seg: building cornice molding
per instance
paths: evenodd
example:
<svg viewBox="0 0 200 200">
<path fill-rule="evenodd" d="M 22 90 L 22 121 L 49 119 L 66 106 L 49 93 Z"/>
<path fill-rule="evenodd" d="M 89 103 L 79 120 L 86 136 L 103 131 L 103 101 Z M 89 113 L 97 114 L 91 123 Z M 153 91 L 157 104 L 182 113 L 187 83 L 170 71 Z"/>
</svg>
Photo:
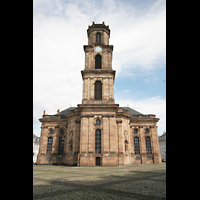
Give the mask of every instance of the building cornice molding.
<svg viewBox="0 0 200 200">
<path fill-rule="evenodd" d="M 94 50 L 94 49 L 96 46 L 100 46 L 104 49 L 102 50 L 113 51 L 114 46 L 112 45 L 103 45 L 105 44 L 98 42 L 100 43 L 96 43 L 92 45 L 83 45 L 83 48 L 85 52 L 95 51 Z"/>
</svg>

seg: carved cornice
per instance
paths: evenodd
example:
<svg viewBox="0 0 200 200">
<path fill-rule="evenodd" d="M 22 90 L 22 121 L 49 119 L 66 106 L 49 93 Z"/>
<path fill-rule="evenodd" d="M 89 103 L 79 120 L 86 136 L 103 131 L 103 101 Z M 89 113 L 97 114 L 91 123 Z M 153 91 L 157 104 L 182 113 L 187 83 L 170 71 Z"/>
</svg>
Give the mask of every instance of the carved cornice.
<svg viewBox="0 0 200 200">
<path fill-rule="evenodd" d="M 40 118 L 39 121 L 42 122 L 67 122 L 67 119 L 53 118 Z"/>
<path fill-rule="evenodd" d="M 84 114 L 79 116 L 82 118 L 85 118 L 94 117 L 94 114 Z"/>
<path fill-rule="evenodd" d="M 122 123 L 122 120 L 121 119 L 119 120 L 120 119 L 116 120 L 116 123 Z"/>
<path fill-rule="evenodd" d="M 115 115 L 113 114 L 102 114 L 103 117 L 115 117 Z"/>
<path fill-rule="evenodd" d="M 85 118 L 90 117 L 96 117 L 96 115 L 92 114 L 83 114 L 79 116 L 82 117 L 87 117 Z M 105 117 L 115 117 L 115 115 L 113 114 L 103 114 L 100 116 Z"/>
<path fill-rule="evenodd" d="M 113 81 L 115 78 L 116 71 L 114 70 L 113 70 L 105 69 L 107 70 L 103 69 L 88 69 L 86 70 L 82 70 L 81 72 L 82 78 L 85 78 L 85 75 L 88 74 L 92 73 L 94 77 L 96 73 L 97 77 L 99 77 L 99 74 L 104 74 L 104 77 L 106 75 L 107 77 L 109 73 L 110 74 L 113 76 Z"/>
<path fill-rule="evenodd" d="M 104 49 L 102 50 L 113 51 L 114 46 L 112 45 L 105 45 L 102 43 L 96 43 L 92 45 L 83 45 L 83 48 L 85 52 L 89 52 L 94 51 L 94 47 L 96 46 L 100 46 Z"/>
<path fill-rule="evenodd" d="M 131 118 L 131 123 L 136 123 L 140 121 L 141 122 L 142 121 L 153 121 L 157 122 L 161 119 L 157 118 Z M 145 123 L 146 122 L 144 122 L 144 123 Z"/>
<path fill-rule="evenodd" d="M 119 117 L 124 116 L 131 118 L 131 115 L 129 114 L 127 114 L 123 112 L 117 112 L 117 114 L 116 112 L 117 116 L 121 116 Z"/>
<path fill-rule="evenodd" d="M 76 123 L 80 123 L 82 121 L 80 119 L 76 119 L 75 122 Z"/>
<path fill-rule="evenodd" d="M 99 24 L 95 24 L 93 21 L 93 24 L 88 26 L 88 27 L 87 31 L 88 37 L 90 33 L 94 31 L 106 31 L 104 32 L 108 33 L 109 37 L 110 36 L 110 32 L 109 25 L 106 26 L 105 23 Z"/>
<path fill-rule="evenodd" d="M 41 129 L 47 129 L 49 127 L 47 126 L 43 126 L 45 127 L 41 127 Z"/>
</svg>

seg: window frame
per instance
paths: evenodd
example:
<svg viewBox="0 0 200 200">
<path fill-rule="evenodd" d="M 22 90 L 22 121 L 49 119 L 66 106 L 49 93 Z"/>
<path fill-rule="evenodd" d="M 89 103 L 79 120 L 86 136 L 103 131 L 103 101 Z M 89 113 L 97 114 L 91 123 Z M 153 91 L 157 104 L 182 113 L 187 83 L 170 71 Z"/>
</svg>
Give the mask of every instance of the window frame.
<svg viewBox="0 0 200 200">
<path fill-rule="evenodd" d="M 140 155 L 140 142 L 139 137 L 135 136 L 134 139 L 134 147 L 135 155 Z M 136 140 L 137 138 L 137 142 Z"/>
<path fill-rule="evenodd" d="M 102 69 L 102 56 L 99 54 L 98 53 L 95 57 L 95 69 Z"/>
<path fill-rule="evenodd" d="M 136 127 L 134 130 L 134 134 L 138 134 L 138 130 Z M 136 130 L 137 132 L 135 132 Z"/>
<path fill-rule="evenodd" d="M 96 42 L 101 42 L 101 34 L 102 33 L 98 32 L 96 34 Z"/>
<path fill-rule="evenodd" d="M 58 150 L 58 155 L 63 155 L 64 151 L 64 137 L 62 136 L 63 137 L 59 137 L 59 141 Z"/>
<path fill-rule="evenodd" d="M 146 150 L 146 154 L 151 155 L 152 155 L 152 151 L 151 142 L 151 138 L 148 136 L 145 137 Z"/>
<path fill-rule="evenodd" d="M 95 132 L 95 154 L 101 154 L 101 130 L 100 129 L 96 129 Z"/>
<path fill-rule="evenodd" d="M 148 128 L 145 129 L 145 134 L 149 134 L 150 132 Z M 147 131 L 148 131 L 148 132 L 147 133 Z"/>
<path fill-rule="evenodd" d="M 64 135 L 65 132 L 63 128 L 61 129 L 60 130 L 60 135 Z M 61 132 L 62 132 L 62 133 L 61 134 Z"/>
<path fill-rule="evenodd" d="M 98 126 L 102 125 L 101 124 L 101 120 L 98 118 L 97 120 L 96 118 L 95 124 Z"/>
<path fill-rule="evenodd" d="M 51 155 L 52 153 L 53 139 L 53 137 L 48 137 L 47 142 L 47 148 L 46 155 Z"/>
<path fill-rule="evenodd" d="M 102 100 L 102 82 L 98 80 L 98 81 L 95 82 L 94 93 L 94 99 L 97 100 Z"/>
<path fill-rule="evenodd" d="M 51 127 L 49 130 L 49 134 L 52 135 L 53 133 L 53 129 Z"/>
</svg>

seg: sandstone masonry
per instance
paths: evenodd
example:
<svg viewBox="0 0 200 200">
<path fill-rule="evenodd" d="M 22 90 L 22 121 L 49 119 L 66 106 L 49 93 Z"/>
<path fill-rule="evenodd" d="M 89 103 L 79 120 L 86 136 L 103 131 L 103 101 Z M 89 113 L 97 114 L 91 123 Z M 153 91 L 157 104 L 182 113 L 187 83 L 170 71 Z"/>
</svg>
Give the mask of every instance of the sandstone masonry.
<svg viewBox="0 0 200 200">
<path fill-rule="evenodd" d="M 157 131 L 157 123 L 159 120 L 154 114 L 145 115 L 129 107 L 119 107 L 119 104 L 115 104 L 114 95 L 114 90 L 115 70 L 112 69 L 112 59 L 113 45 L 109 45 L 110 31 L 109 27 L 104 24 L 96 24 L 93 22 L 92 26 L 88 26 L 88 45 L 84 45 L 85 57 L 85 68 L 81 71 L 83 82 L 83 89 L 82 104 L 78 104 L 77 107 L 70 107 L 54 115 L 46 115 L 44 110 L 42 118 L 38 120 L 42 123 L 41 130 L 40 147 L 37 159 L 37 164 L 59 164 L 85 166 L 113 166 L 137 163 L 161 163 Z"/>
</svg>

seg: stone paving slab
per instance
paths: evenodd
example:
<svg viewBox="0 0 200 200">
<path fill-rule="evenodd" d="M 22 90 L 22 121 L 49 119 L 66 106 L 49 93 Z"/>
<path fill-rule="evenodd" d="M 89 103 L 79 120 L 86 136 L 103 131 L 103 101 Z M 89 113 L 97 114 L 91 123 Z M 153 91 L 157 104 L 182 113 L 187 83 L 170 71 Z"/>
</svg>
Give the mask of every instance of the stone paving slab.
<svg viewBox="0 0 200 200">
<path fill-rule="evenodd" d="M 109 199 L 124 199 L 143 200 L 141 199 L 150 200 L 150 199 L 157 200 L 166 199 L 166 163 L 160 164 L 139 164 L 123 166 L 109 167 L 76 167 L 44 165 L 37 165 L 33 166 L 33 199 L 87 199 L 85 200 L 94 199 L 102 200 Z"/>
</svg>

